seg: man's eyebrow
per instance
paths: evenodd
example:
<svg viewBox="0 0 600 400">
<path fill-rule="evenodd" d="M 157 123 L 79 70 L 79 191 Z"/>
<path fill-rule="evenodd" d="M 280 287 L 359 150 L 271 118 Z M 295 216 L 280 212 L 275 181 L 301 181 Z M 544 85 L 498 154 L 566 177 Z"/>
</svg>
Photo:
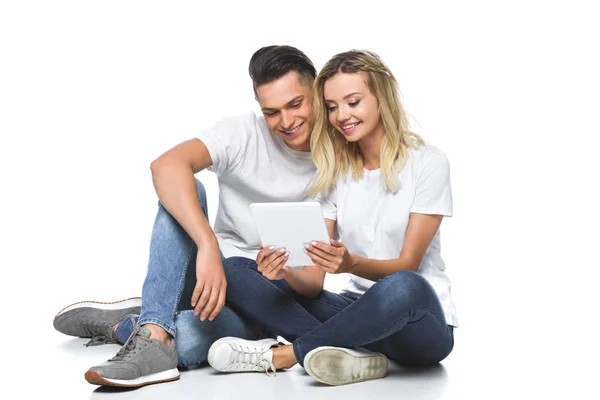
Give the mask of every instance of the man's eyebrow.
<svg viewBox="0 0 600 400">
<path fill-rule="evenodd" d="M 296 97 L 287 103 L 288 106 L 301 100 L 305 98 L 304 97 L 303 95 L 300 95 Z"/>
<path fill-rule="evenodd" d="M 299 101 L 304 99 L 304 95 L 300 95 L 298 96 L 286 103 L 286 106 L 289 106 Z M 277 111 L 280 109 L 274 108 L 264 107 L 266 108 L 262 108 L 262 111 Z"/>
</svg>

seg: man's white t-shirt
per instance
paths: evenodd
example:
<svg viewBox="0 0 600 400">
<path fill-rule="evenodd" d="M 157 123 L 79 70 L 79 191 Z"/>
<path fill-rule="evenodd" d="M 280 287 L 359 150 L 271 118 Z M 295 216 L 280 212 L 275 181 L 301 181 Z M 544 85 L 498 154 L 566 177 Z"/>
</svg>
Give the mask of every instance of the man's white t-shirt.
<svg viewBox="0 0 600 400">
<path fill-rule="evenodd" d="M 213 163 L 209 169 L 217 174 L 219 186 L 219 203 L 214 228 L 223 257 L 241 256 L 254 259 L 259 249 L 260 238 L 249 205 L 254 202 L 286 202 L 303 201 L 306 197 L 305 192 L 316 170 L 311 158 L 311 153 L 295 151 L 286 146 L 283 140 L 270 131 L 263 117 L 259 117 L 252 112 L 242 116 L 223 119 L 212 127 L 201 133 L 198 137 L 207 147 Z"/>
<path fill-rule="evenodd" d="M 395 195 L 384 186 L 381 176 L 380 170 L 364 170 L 364 177 L 353 181 L 350 170 L 346 178 L 340 177 L 335 187 L 322 201 L 323 215 L 328 219 L 337 220 L 337 228 L 339 237 L 350 253 L 371 259 L 386 260 L 398 258 L 402 248 L 409 219 L 411 213 L 432 214 L 452 216 L 452 196 L 449 175 L 449 164 L 446 155 L 431 145 L 425 144 L 416 149 L 409 149 L 406 165 L 398 174 L 401 188 Z M 417 272 L 427 279 L 436 291 L 444 310 L 446 321 L 449 325 L 457 326 L 456 310 L 450 295 L 451 287 L 444 262 L 440 253 L 440 232 L 439 229 L 425 253 Z M 356 297 L 361 295 L 376 282 L 349 274 L 349 281 L 343 292 Z"/>
</svg>

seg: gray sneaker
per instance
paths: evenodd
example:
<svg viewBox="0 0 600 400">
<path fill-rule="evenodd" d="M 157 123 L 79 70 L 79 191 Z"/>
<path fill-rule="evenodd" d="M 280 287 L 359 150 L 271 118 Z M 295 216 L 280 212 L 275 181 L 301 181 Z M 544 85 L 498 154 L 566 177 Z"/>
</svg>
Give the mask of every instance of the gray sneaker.
<svg viewBox="0 0 600 400">
<path fill-rule="evenodd" d="M 84 346 L 92 346 L 107 343 L 117 343 L 114 338 L 112 326 L 119 323 L 129 314 L 139 314 L 141 310 L 141 298 L 137 297 L 110 303 L 94 302 L 81 302 L 75 303 L 63 309 L 56 315 L 53 323 L 56 330 L 67 335 L 92 339 Z"/>
<path fill-rule="evenodd" d="M 147 328 L 137 327 L 115 357 L 102 364 L 91 368 L 85 373 L 85 378 L 89 383 L 98 385 L 124 387 L 139 387 L 151 384 L 178 380 L 180 376 L 177 367 L 178 358 L 174 339 L 171 346 L 150 338 L 151 332 Z"/>
</svg>

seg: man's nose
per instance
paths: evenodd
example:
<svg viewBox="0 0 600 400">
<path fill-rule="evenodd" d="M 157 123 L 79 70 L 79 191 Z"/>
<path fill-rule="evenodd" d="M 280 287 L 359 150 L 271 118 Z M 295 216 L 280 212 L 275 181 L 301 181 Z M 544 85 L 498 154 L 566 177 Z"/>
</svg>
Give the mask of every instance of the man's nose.
<svg viewBox="0 0 600 400">
<path fill-rule="evenodd" d="M 283 128 L 285 129 L 289 129 L 293 128 L 294 118 L 289 112 L 283 111 L 282 114 L 282 121 L 281 123 Z"/>
</svg>

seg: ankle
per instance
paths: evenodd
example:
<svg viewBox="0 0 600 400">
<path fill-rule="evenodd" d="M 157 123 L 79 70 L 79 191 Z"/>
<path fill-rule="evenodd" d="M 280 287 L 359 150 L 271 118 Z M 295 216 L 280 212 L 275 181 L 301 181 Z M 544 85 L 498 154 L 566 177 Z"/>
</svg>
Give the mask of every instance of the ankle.
<svg viewBox="0 0 600 400">
<path fill-rule="evenodd" d="M 157 325 L 151 324 L 147 324 L 143 325 L 143 327 L 148 329 L 151 333 L 151 334 L 150 338 L 154 339 L 161 342 L 161 343 L 169 345 L 171 344 L 172 338 L 170 334 L 166 332 L 163 328 Z"/>
<path fill-rule="evenodd" d="M 116 331 L 120 323 L 116 323 L 118 324 L 113 325 L 111 329 L 111 331 L 112 339 L 118 342 L 116 335 Z"/>
<path fill-rule="evenodd" d="M 293 349 L 292 345 L 284 345 L 280 346 L 271 348 L 273 352 L 273 364 L 277 370 L 281 369 L 285 369 L 293 367 L 297 362 Z"/>
</svg>

